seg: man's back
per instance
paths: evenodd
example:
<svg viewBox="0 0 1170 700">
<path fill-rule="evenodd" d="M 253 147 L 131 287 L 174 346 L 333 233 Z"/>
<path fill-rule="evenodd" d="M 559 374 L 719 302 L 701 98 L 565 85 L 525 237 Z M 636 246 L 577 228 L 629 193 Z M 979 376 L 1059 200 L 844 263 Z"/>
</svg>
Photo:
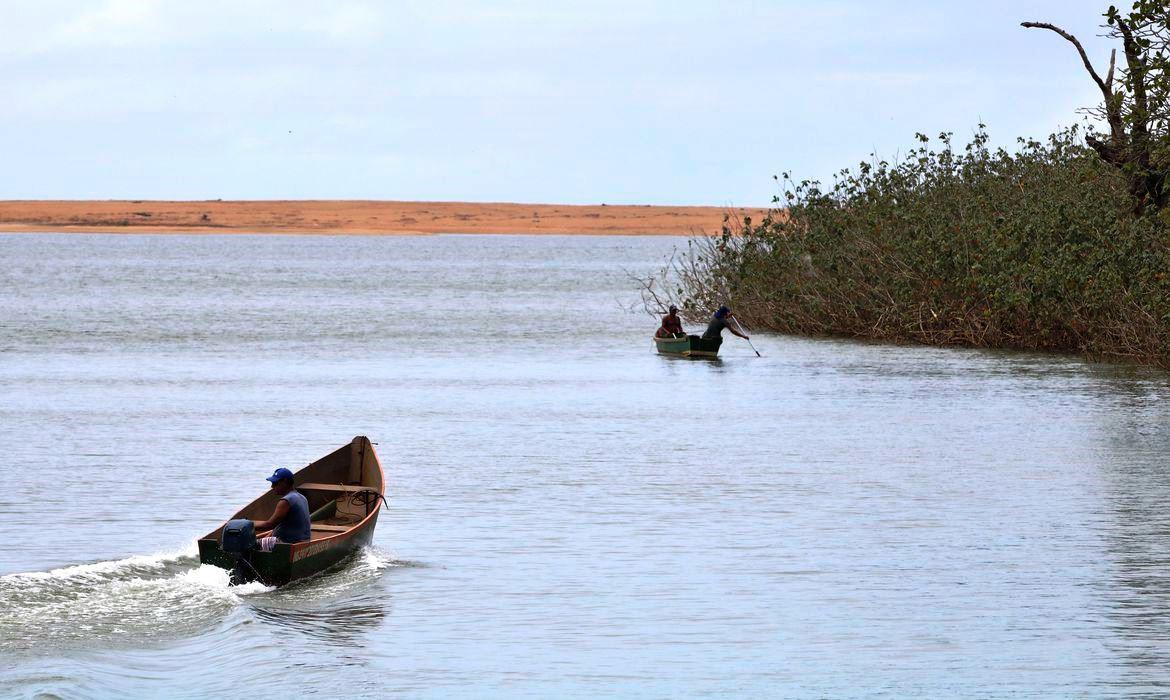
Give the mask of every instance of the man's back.
<svg viewBox="0 0 1170 700">
<path fill-rule="evenodd" d="M 282 522 L 273 530 L 273 534 L 280 542 L 293 543 L 309 540 L 311 536 L 311 526 L 309 509 L 307 499 L 297 491 L 293 490 L 281 498 L 289 503 L 289 512 Z"/>
<path fill-rule="evenodd" d="M 720 338 L 723 330 L 727 327 L 727 320 L 714 315 L 706 331 L 704 332 L 702 337 L 707 339 Z"/>
</svg>

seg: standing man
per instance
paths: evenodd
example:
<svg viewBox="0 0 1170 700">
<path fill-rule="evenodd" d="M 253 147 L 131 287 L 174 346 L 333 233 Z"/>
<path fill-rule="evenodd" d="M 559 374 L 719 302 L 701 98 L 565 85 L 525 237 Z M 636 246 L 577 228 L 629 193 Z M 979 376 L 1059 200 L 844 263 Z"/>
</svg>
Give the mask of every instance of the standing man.
<svg viewBox="0 0 1170 700">
<path fill-rule="evenodd" d="M 734 315 L 727 306 L 721 306 L 715 313 L 702 337 L 707 340 L 722 339 L 722 332 L 725 328 L 733 334 L 746 340 L 750 340 L 748 336 L 737 330 L 737 323 L 732 325 L 731 321 L 735 319 Z"/>
<path fill-rule="evenodd" d="M 311 526 L 309 509 L 307 499 L 294 488 L 294 475 L 288 468 L 279 468 L 267 479 L 271 484 L 271 489 L 280 496 L 272 516 L 267 520 L 255 522 L 254 527 L 261 551 L 270 552 L 277 543 L 295 543 L 309 540 L 311 536 Z M 265 532 L 271 529 L 271 533 Z"/>
<path fill-rule="evenodd" d="M 655 335 L 660 338 L 679 337 L 685 335 L 678 312 L 678 308 L 674 305 L 670 305 L 668 314 L 662 318 L 662 323 Z"/>
</svg>

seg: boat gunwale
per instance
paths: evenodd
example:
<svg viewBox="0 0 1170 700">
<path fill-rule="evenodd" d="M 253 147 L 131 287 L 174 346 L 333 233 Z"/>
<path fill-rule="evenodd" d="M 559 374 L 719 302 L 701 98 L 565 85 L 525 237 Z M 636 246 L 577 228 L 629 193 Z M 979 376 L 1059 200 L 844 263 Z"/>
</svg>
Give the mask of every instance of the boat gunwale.
<svg viewBox="0 0 1170 700">
<path fill-rule="evenodd" d="M 344 531 L 335 533 L 331 535 L 317 539 L 310 539 L 300 542 L 290 544 L 290 560 L 293 553 L 306 546 L 332 540 L 339 537 L 347 537 L 363 529 L 371 518 L 377 515 L 384 502 L 385 496 L 385 474 L 379 457 L 374 449 L 374 443 L 366 438 L 370 451 L 373 456 L 373 461 L 377 468 L 382 486 L 380 491 L 371 487 L 363 487 L 364 489 L 376 493 L 379 497 L 375 499 L 375 507 L 362 519 Z M 360 490 L 352 493 L 363 493 Z"/>
</svg>

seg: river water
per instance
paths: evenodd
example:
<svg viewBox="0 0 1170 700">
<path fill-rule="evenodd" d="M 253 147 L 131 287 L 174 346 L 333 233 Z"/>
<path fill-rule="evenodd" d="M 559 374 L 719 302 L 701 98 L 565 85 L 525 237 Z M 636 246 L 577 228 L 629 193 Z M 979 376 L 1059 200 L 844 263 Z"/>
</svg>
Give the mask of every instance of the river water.
<svg viewBox="0 0 1170 700">
<path fill-rule="evenodd" d="M 631 237 L 365 237 L 5 235 L 0 244 L 0 697 L 280 697 L 295 694 L 431 697 L 1165 697 L 1170 694 L 1170 429 L 1167 374 L 1050 356 L 888 346 L 758 335 L 762 359 L 731 338 L 717 362 L 673 360 L 652 353 L 653 319 L 623 310 L 637 295 L 625 272 L 650 272 L 681 240 Z M 300 467 L 359 435 L 371 436 L 387 469 L 390 501 L 371 546 L 338 570 L 284 589 L 228 588 L 225 571 L 199 566 L 192 542 L 263 490 L 274 466 Z"/>
</svg>

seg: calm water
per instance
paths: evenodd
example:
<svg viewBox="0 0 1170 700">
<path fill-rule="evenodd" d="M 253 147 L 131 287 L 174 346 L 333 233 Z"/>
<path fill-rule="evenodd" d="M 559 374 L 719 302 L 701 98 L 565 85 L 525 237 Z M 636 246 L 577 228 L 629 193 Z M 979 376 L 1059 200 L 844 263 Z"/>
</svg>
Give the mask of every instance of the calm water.
<svg viewBox="0 0 1170 700">
<path fill-rule="evenodd" d="M 652 354 L 650 319 L 621 310 L 636 295 L 623 270 L 650 271 L 679 241 L 658 238 L 7 236 L 0 241 L 0 697 L 382 696 L 1163 697 L 1170 695 L 1170 380 L 1164 373 L 1043 356 L 895 347 L 759 336 L 763 360 L 731 338 L 720 362 L 677 361 Z M 377 441 L 392 492 L 372 547 L 339 570 L 284 590 L 228 589 L 225 571 L 198 565 L 191 542 L 261 491 L 274 465 L 299 467 L 358 435 Z"/>
</svg>

